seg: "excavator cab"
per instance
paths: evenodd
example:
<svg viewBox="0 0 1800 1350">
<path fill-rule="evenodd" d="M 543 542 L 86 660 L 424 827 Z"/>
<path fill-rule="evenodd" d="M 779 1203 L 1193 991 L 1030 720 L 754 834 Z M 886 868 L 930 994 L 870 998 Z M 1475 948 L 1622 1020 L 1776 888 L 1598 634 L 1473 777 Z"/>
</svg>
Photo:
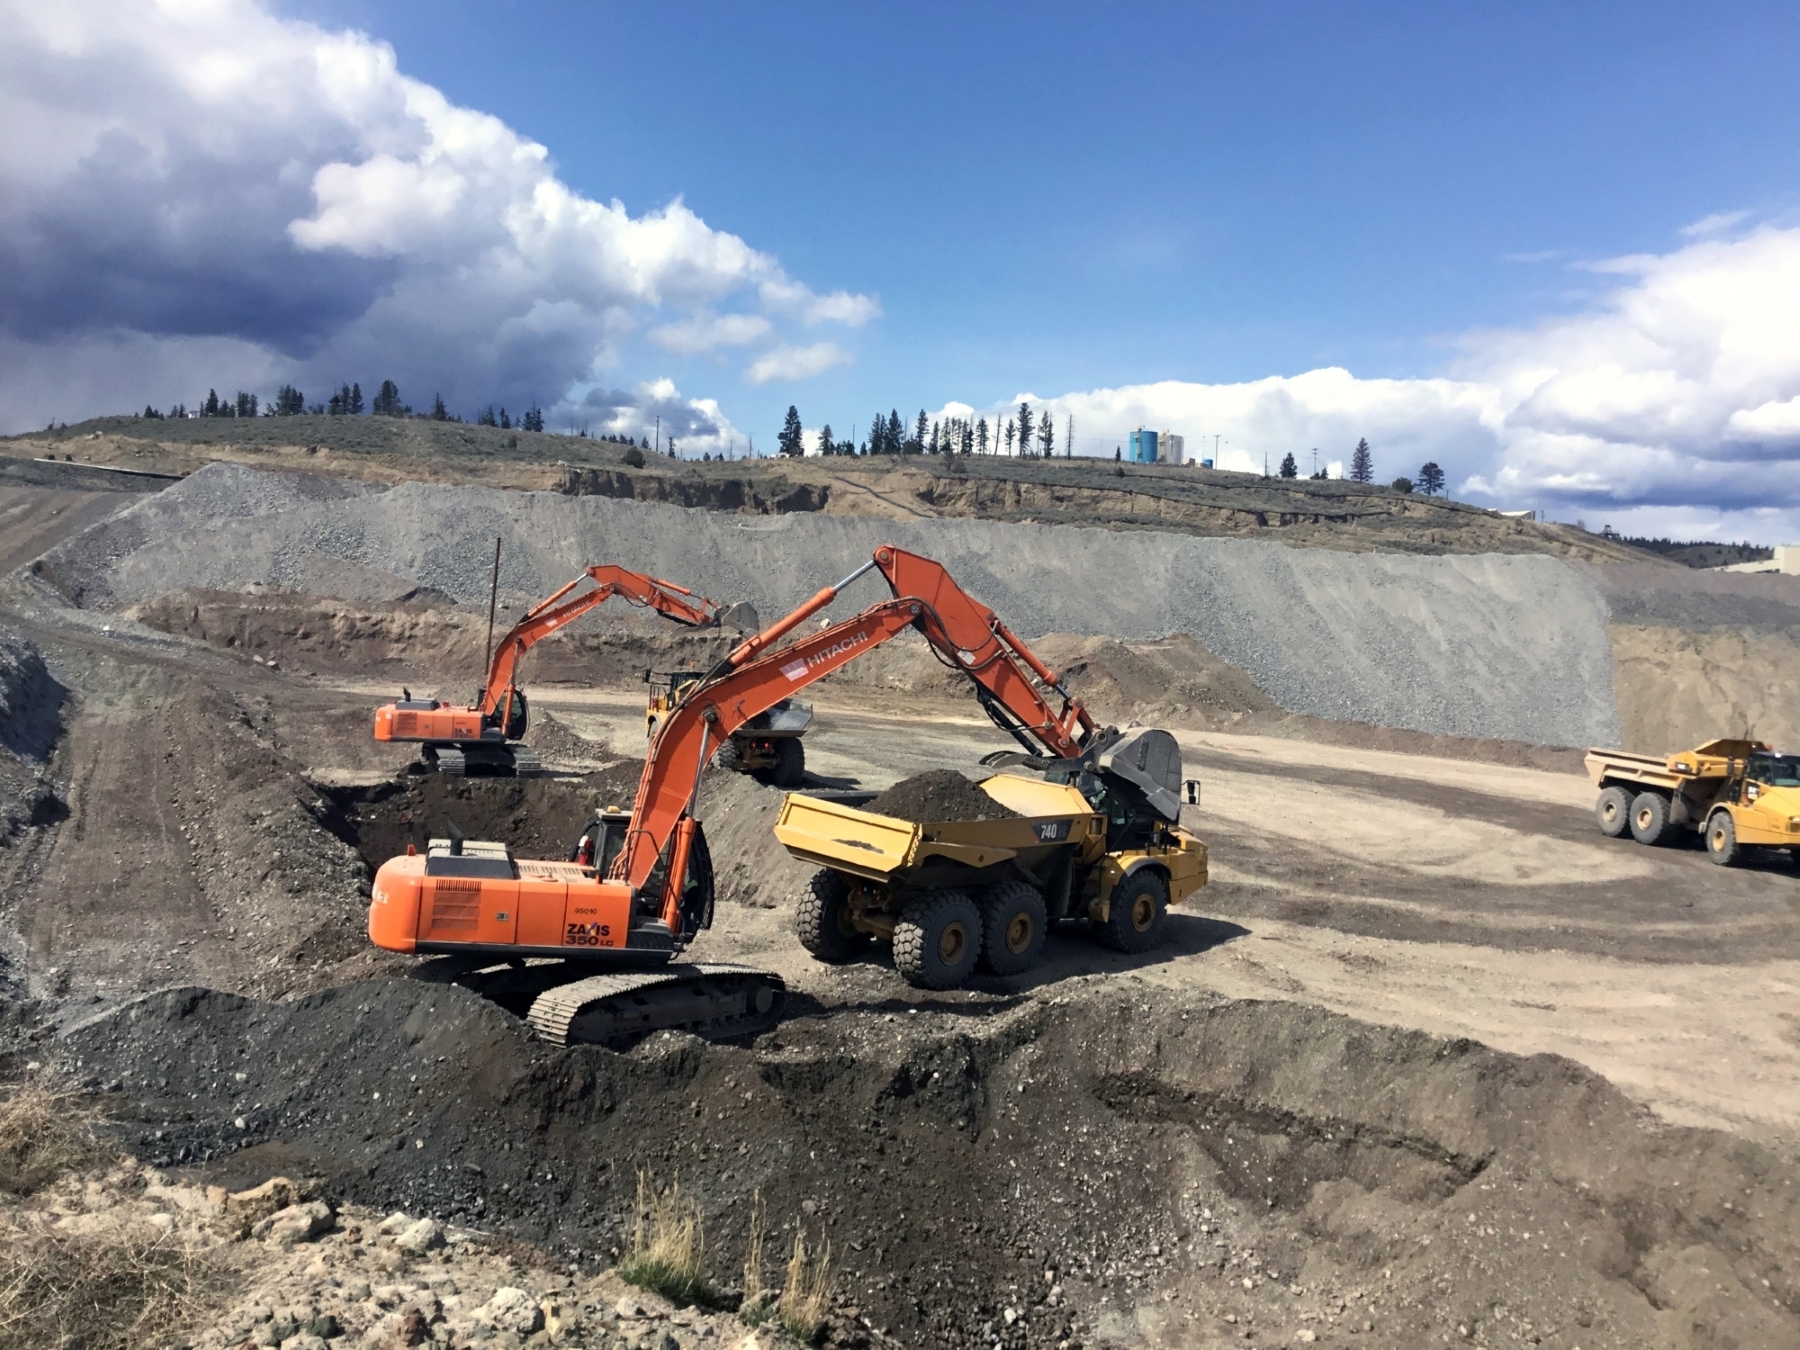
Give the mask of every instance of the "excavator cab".
<svg viewBox="0 0 1800 1350">
<path fill-rule="evenodd" d="M 516 688 L 511 690 L 499 710 L 498 724 L 502 734 L 508 741 L 523 738 L 529 722 L 528 701 L 524 692 Z"/>
</svg>

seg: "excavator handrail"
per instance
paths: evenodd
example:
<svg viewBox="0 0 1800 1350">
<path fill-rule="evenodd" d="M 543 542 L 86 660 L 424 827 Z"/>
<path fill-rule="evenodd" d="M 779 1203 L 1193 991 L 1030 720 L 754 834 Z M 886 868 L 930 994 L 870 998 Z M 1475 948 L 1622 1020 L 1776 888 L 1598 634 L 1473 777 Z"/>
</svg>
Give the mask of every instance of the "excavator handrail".
<svg viewBox="0 0 1800 1350">
<path fill-rule="evenodd" d="M 864 567 L 835 587 L 827 587 L 763 633 L 743 643 L 702 680 L 690 688 L 662 722 L 645 761 L 628 836 L 609 875 L 639 891 L 673 844 L 660 909 L 671 931 L 677 931 L 687 843 L 707 744 L 720 743 L 747 720 L 793 693 L 857 659 L 911 627 L 917 627 L 940 656 L 969 675 L 983 693 L 984 704 L 996 704 L 1012 718 L 1012 724 L 995 720 L 1025 744 L 1027 733 L 1056 758 L 1080 758 L 1100 730 L 1080 700 L 986 606 L 962 589 L 939 562 L 886 544 L 875 551 L 872 566 L 880 569 L 894 594 L 848 619 L 776 648 L 773 643 L 833 601 L 844 586 L 868 569 Z M 1033 679 L 1062 698 L 1062 709 L 1054 709 Z"/>
<path fill-rule="evenodd" d="M 681 586 L 611 564 L 593 565 L 551 596 L 533 606 L 501 640 L 492 653 L 487 678 L 476 705 L 483 718 L 495 716 L 514 688 L 518 662 L 534 644 L 617 594 L 637 607 L 647 607 L 676 622 L 695 627 L 712 627 L 720 624 L 721 609 L 714 602 Z M 595 588 L 563 602 L 562 598 L 585 579 L 595 582 Z"/>
</svg>

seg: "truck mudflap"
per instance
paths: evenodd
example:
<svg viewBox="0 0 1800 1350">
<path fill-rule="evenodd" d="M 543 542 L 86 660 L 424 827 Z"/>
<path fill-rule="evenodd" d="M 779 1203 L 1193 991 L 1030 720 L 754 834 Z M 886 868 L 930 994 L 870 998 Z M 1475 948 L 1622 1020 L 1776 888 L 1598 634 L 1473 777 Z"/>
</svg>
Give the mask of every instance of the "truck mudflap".
<svg viewBox="0 0 1800 1350">
<path fill-rule="evenodd" d="M 674 964 L 654 970 L 596 975 L 554 987 L 535 997 L 526 1019 L 542 1039 L 558 1045 L 591 1044 L 620 1046 L 661 1029 L 685 1030 L 710 1039 L 730 1039 L 758 1034 L 778 1024 L 785 1008 L 786 982 L 772 972 L 739 964 Z"/>
</svg>

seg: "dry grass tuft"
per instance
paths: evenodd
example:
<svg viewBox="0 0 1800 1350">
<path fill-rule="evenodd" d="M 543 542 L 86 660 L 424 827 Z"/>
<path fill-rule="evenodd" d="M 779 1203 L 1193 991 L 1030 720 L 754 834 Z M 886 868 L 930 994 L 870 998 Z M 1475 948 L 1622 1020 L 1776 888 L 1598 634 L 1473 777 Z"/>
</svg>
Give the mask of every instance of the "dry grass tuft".
<svg viewBox="0 0 1800 1350">
<path fill-rule="evenodd" d="M 71 1171 L 99 1162 L 107 1156 L 92 1129 L 97 1112 L 89 1099 L 77 1093 L 35 1080 L 15 1086 L 0 1102 L 0 1191 L 22 1196 L 31 1194 Z"/>
<path fill-rule="evenodd" d="M 646 1172 L 638 1172 L 635 1231 L 631 1251 L 619 1267 L 619 1276 L 629 1283 L 658 1293 L 679 1305 L 710 1301 L 713 1293 L 701 1273 L 704 1254 L 703 1223 L 698 1203 L 681 1192 L 678 1181 L 660 1195 L 654 1189 Z"/>
<path fill-rule="evenodd" d="M 780 1299 L 779 1312 L 781 1323 L 788 1332 L 803 1343 L 810 1343 L 823 1325 L 830 1300 L 832 1278 L 830 1245 L 826 1240 L 818 1250 L 808 1250 L 803 1231 L 797 1231 L 787 1270 L 786 1282 Z"/>
<path fill-rule="evenodd" d="M 203 1314 L 220 1278 L 216 1266 L 202 1253 L 187 1248 L 178 1237 L 150 1225 L 121 1226 L 116 1229 L 77 1234 L 56 1228 L 45 1216 L 24 1215 L 21 1221 L 0 1218 L 0 1350 L 41 1350 L 45 1346 L 78 1345 L 85 1350 L 138 1350 L 174 1342 Z"/>
</svg>

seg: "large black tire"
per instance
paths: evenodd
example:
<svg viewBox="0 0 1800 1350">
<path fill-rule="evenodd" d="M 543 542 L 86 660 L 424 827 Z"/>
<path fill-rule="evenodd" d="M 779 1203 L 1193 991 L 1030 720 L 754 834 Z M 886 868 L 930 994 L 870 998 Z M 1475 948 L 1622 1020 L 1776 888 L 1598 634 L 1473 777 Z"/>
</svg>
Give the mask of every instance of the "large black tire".
<svg viewBox="0 0 1800 1350">
<path fill-rule="evenodd" d="M 1638 794 L 1632 802 L 1629 823 L 1632 836 L 1640 844 L 1657 845 L 1669 831 L 1670 800 L 1656 792 L 1647 791 Z"/>
<path fill-rule="evenodd" d="M 1603 789 L 1598 798 L 1595 810 L 1598 827 L 1603 834 L 1610 838 L 1618 838 L 1629 832 L 1631 817 L 1631 796 L 1621 787 L 1614 785 Z"/>
<path fill-rule="evenodd" d="M 941 990 L 962 986 L 974 971 L 982 949 L 982 916 L 972 900 L 959 891 L 939 891 L 927 894 L 908 905 L 894 931 L 893 952 L 896 968 L 909 983 L 919 987 Z"/>
<path fill-rule="evenodd" d="M 774 740 L 775 765 L 769 775 L 771 784 L 784 789 L 797 788 L 803 784 L 805 776 L 805 756 L 802 742 L 799 737 L 789 736 Z"/>
<path fill-rule="evenodd" d="M 984 969 L 1003 976 L 1019 975 L 1036 963 L 1044 946 L 1047 930 L 1046 908 L 1042 897 L 1036 889 L 1018 879 L 995 884 L 982 896 L 983 948 L 980 963 Z"/>
<path fill-rule="evenodd" d="M 1728 811 L 1719 810 L 1707 822 L 1704 838 L 1709 856 L 1714 863 L 1726 867 L 1736 866 L 1744 860 L 1744 847 L 1738 844 L 1735 833 L 1735 824 Z"/>
<path fill-rule="evenodd" d="M 1102 941 L 1120 951 L 1134 954 L 1150 951 L 1165 940 L 1168 891 L 1161 874 L 1147 867 L 1133 874 L 1114 891 L 1110 904 L 1109 917 L 1099 925 L 1098 933 Z"/>
<path fill-rule="evenodd" d="M 830 869 L 819 869 L 812 878 L 807 892 L 800 897 L 795 916 L 795 932 L 802 946 L 818 960 L 837 965 L 854 960 L 866 950 L 871 939 L 869 934 L 859 931 L 850 924 L 849 885 L 844 876 Z"/>
<path fill-rule="evenodd" d="M 741 771 L 742 755 L 735 741 L 728 739 L 715 751 L 714 762 L 715 767 L 722 771 L 733 772 Z"/>
</svg>

